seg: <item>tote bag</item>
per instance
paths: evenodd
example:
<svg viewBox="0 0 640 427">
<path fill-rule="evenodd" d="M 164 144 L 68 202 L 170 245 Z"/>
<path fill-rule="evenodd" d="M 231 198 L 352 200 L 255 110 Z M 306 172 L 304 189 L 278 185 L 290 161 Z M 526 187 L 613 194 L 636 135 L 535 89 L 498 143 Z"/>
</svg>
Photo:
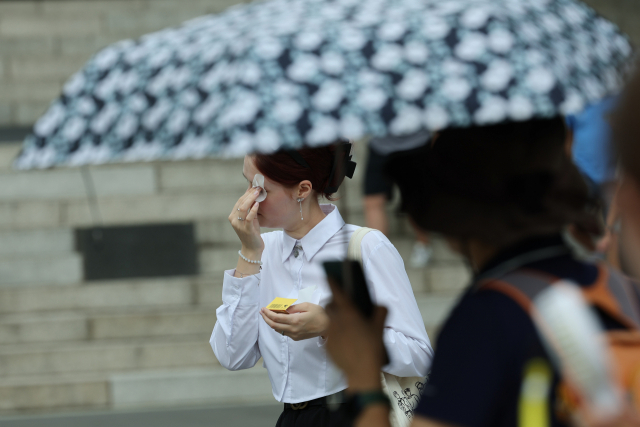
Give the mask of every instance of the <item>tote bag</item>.
<svg viewBox="0 0 640 427">
<path fill-rule="evenodd" d="M 391 405 L 390 422 L 392 427 L 409 427 L 413 416 L 413 412 L 417 405 L 420 398 L 421 392 L 426 382 L 425 378 L 421 377 L 399 377 L 385 372 L 381 372 L 381 379 L 384 393 L 389 397 Z M 374 230 L 370 228 L 362 227 L 355 231 L 350 240 L 347 253 L 348 259 L 362 263 L 362 253 L 361 244 L 362 240 L 367 233 Z"/>
</svg>

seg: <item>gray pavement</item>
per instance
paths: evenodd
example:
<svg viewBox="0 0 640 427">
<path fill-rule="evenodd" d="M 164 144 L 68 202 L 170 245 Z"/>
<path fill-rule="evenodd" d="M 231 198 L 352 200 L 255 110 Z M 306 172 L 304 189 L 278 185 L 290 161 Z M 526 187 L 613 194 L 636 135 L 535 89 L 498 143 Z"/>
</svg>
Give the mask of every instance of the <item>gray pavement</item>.
<svg viewBox="0 0 640 427">
<path fill-rule="evenodd" d="M 0 416 L 0 427 L 219 427 L 274 427 L 282 409 L 282 404 L 273 403 L 264 405 L 220 406 L 193 408 L 163 409 L 125 412 L 118 411 L 94 413 L 89 412 L 74 414 L 60 414 L 29 416 Z"/>
</svg>

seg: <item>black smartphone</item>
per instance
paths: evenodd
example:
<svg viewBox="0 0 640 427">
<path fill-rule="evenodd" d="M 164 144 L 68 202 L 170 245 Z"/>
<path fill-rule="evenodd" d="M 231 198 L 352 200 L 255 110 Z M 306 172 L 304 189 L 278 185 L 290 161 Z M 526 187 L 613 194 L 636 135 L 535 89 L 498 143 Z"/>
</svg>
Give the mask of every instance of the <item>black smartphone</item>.
<svg viewBox="0 0 640 427">
<path fill-rule="evenodd" d="M 374 306 L 369 293 L 363 270 L 359 262 L 348 260 L 342 261 L 332 261 L 323 263 L 324 268 L 328 278 L 346 293 L 353 303 L 363 316 L 370 319 L 373 316 Z"/>
</svg>

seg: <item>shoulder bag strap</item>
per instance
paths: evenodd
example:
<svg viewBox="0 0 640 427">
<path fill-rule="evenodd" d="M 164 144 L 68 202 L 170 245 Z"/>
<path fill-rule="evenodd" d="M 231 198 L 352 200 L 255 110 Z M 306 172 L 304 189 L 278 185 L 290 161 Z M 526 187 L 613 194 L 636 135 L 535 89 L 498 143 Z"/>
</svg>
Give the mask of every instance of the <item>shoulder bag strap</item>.
<svg viewBox="0 0 640 427">
<path fill-rule="evenodd" d="M 359 227 L 353 234 L 350 240 L 347 252 L 348 259 L 358 261 L 362 264 L 362 252 L 361 245 L 362 241 L 366 234 L 367 234 L 375 229 L 364 227 Z"/>
<path fill-rule="evenodd" d="M 389 398 L 391 403 L 390 422 L 392 427 L 409 427 L 412 417 L 413 409 L 415 409 L 415 403 L 407 398 L 405 391 L 409 390 L 411 395 L 416 397 L 415 402 L 420 393 L 416 383 L 424 384 L 425 379 L 421 377 L 399 377 L 385 372 L 381 372 L 381 379 L 383 390 Z M 365 227 L 361 227 L 355 231 L 350 240 L 347 253 L 348 259 L 362 263 L 362 250 L 361 246 L 363 238 L 370 232 L 376 230 Z M 394 390 L 399 397 L 397 399 L 393 394 Z"/>
</svg>

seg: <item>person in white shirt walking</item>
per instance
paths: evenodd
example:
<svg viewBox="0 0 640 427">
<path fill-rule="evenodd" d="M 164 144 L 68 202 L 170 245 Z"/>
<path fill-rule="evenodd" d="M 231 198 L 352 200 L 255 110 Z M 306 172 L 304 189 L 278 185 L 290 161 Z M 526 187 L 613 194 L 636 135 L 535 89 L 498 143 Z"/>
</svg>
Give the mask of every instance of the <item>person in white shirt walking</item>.
<svg viewBox="0 0 640 427">
<path fill-rule="evenodd" d="M 274 397 L 285 405 L 276 426 L 325 427 L 341 416 L 342 404 L 337 411 L 330 411 L 327 403 L 341 399 L 338 393 L 347 388 L 344 376 L 326 355 L 324 335 L 330 322 L 324 308 L 331 301 L 331 294 L 322 265 L 323 261 L 344 259 L 351 236 L 359 227 L 345 224 L 337 208 L 331 204 L 319 204 L 319 197 L 330 199 L 345 178 L 344 171 L 354 167 L 348 154 L 349 144 L 344 144 L 336 157 L 336 146 L 279 152 L 271 155 L 246 156 L 242 173 L 251 185 L 234 206 L 229 219 L 242 244 L 236 269 L 224 272 L 223 303 L 217 310 L 217 320 L 210 342 L 219 363 L 231 371 L 252 368 L 261 357 L 269 375 Z M 389 311 L 384 336 L 390 362 L 382 371 L 402 377 L 425 376 L 430 368 L 433 351 L 399 253 L 382 233 L 375 231 L 367 234 L 362 241 L 363 265 L 372 298 L 375 303 L 387 306 Z M 275 297 L 297 298 L 300 291 L 305 289 L 311 300 L 291 306 L 286 314 L 273 313 L 265 308 Z M 264 176 L 265 201 L 255 202 L 261 192 L 251 186 L 257 174 Z M 284 229 L 260 235 L 260 227 Z"/>
</svg>

